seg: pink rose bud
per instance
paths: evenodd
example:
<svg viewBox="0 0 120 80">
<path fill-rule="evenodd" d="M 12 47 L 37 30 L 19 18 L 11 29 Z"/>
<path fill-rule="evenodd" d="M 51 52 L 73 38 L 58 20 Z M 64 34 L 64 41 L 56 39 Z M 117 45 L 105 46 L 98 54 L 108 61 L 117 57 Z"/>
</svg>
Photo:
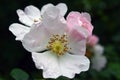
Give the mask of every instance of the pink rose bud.
<svg viewBox="0 0 120 80">
<path fill-rule="evenodd" d="M 73 30 L 77 32 L 77 34 L 83 36 L 84 38 L 88 38 L 92 33 L 93 29 L 93 27 L 91 23 L 91 19 L 89 14 L 87 13 L 71 12 L 70 12 L 67 17 L 67 24 L 70 30 Z"/>
</svg>

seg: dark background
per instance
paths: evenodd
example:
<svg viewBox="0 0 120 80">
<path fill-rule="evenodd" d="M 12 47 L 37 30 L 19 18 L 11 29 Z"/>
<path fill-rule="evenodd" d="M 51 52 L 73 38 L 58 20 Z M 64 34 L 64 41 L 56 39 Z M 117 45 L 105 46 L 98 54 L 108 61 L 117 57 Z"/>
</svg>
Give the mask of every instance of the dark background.
<svg viewBox="0 0 120 80">
<path fill-rule="evenodd" d="M 31 77 L 28 79 L 32 80 L 36 78 L 40 78 L 40 80 L 42 79 L 41 70 L 37 70 L 35 67 L 31 57 L 31 54 L 24 49 L 20 41 L 15 41 L 15 37 L 8 29 L 10 24 L 17 22 L 19 23 L 17 13 L 16 15 L 16 10 L 19 9 L 23 9 L 27 6 L 32 4 L 33 5 L 39 8 L 48 3 L 52 3 L 55 5 L 61 2 L 66 3 L 68 7 L 68 11 L 67 14 L 71 11 L 77 11 L 82 12 L 86 11 L 86 12 L 90 13 L 92 20 L 92 24 L 94 25 L 94 29 L 93 33 L 100 37 L 100 44 L 101 44 L 105 47 L 105 51 L 104 55 L 106 56 L 108 61 L 106 66 L 102 71 L 98 72 L 94 70 L 90 69 L 90 70 L 86 72 L 76 76 L 74 80 L 106 80 L 104 79 L 113 80 L 120 80 L 120 0 L 0 0 L 0 80 L 14 80 L 11 76 L 10 74 L 13 69 L 17 68 L 21 69 L 27 73 Z M 58 79 L 63 80 L 69 79 L 63 77 L 62 78 L 58 78 Z"/>
</svg>

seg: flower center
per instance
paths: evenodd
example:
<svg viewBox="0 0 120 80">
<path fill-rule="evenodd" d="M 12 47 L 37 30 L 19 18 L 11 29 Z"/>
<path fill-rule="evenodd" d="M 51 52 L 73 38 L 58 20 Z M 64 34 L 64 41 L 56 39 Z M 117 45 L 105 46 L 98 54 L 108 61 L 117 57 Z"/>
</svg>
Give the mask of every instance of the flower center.
<svg viewBox="0 0 120 80">
<path fill-rule="evenodd" d="M 57 54 L 58 56 L 63 55 L 64 55 L 64 53 L 68 51 L 68 47 L 67 46 L 68 44 L 67 35 L 64 34 L 61 36 L 57 34 L 58 35 L 52 35 L 52 38 L 51 36 L 49 43 L 48 41 L 49 45 L 48 43 L 47 48 L 51 50 L 52 52 Z"/>
</svg>

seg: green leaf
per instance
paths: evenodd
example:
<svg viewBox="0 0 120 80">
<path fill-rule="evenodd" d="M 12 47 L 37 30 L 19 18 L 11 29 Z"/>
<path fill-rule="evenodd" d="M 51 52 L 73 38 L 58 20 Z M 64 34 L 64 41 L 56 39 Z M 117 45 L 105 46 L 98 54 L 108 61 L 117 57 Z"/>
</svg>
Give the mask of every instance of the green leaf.
<svg viewBox="0 0 120 80">
<path fill-rule="evenodd" d="M 20 69 L 16 68 L 17 69 L 13 69 L 10 74 L 15 80 L 28 80 L 29 76 L 26 72 Z"/>
</svg>

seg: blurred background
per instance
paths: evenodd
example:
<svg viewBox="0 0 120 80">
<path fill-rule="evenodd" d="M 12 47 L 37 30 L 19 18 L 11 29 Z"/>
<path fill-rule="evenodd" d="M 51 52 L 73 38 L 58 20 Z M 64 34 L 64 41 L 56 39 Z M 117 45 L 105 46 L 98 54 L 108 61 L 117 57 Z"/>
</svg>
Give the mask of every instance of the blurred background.
<svg viewBox="0 0 120 80">
<path fill-rule="evenodd" d="M 105 67 L 105 68 L 100 71 L 97 71 L 90 68 L 89 71 L 85 72 L 83 72 L 80 74 L 75 76 L 74 80 L 120 80 L 120 0 L 0 0 L 0 80 L 44 80 L 42 77 L 42 72 L 41 70 L 37 70 L 35 66 L 33 60 L 32 62 L 31 54 L 24 49 L 20 41 L 15 41 L 15 37 L 8 29 L 10 24 L 17 22 L 20 23 L 18 20 L 18 15 L 17 17 L 16 10 L 19 9 L 23 9 L 27 6 L 29 5 L 33 5 L 39 8 L 48 3 L 52 3 L 55 5 L 61 2 L 66 3 L 68 7 L 68 11 L 67 14 L 71 11 L 87 12 L 90 13 L 92 20 L 92 24 L 94 25 L 94 29 L 93 33 L 100 37 L 100 41 L 99 43 L 104 46 L 105 49 L 104 54 L 105 55 L 107 59 L 107 63 Z M 68 80 L 70 79 L 63 77 L 61 77 L 57 79 L 60 80 Z M 47 80 L 53 80 L 51 79 L 44 79 Z"/>
</svg>

